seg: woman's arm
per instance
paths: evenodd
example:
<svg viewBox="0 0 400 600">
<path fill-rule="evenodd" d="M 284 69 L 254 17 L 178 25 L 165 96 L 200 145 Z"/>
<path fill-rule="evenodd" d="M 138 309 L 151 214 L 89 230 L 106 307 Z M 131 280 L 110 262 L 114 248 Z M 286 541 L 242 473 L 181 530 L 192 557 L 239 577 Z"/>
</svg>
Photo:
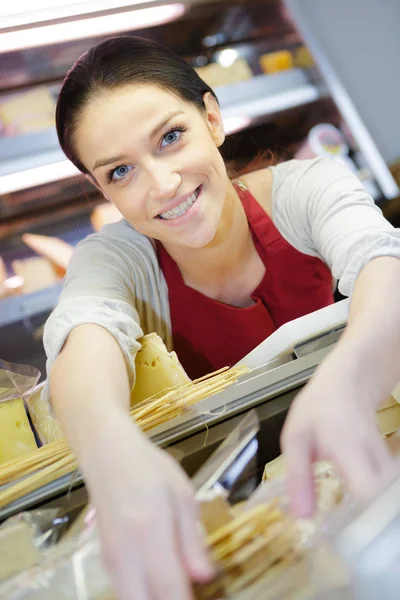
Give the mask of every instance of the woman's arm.
<svg viewBox="0 0 400 600">
<path fill-rule="evenodd" d="M 367 496 L 392 467 L 392 461 L 376 425 L 375 412 L 381 403 L 386 400 L 400 379 L 400 260 L 392 257 L 381 257 L 370 262 L 362 271 L 355 284 L 347 328 L 340 341 L 318 369 L 311 381 L 297 397 L 292 407 L 282 435 L 282 446 L 287 458 L 291 500 L 295 511 L 300 516 L 311 515 L 315 505 L 312 471 L 312 461 L 327 459 L 333 461 L 354 495 L 360 497 Z"/>
<path fill-rule="evenodd" d="M 192 489 L 185 475 L 171 458 L 152 444 L 132 422 L 128 413 L 131 387 L 134 380 L 135 354 L 139 347 L 138 339 L 143 335 L 136 309 L 136 294 L 152 308 L 150 293 L 159 294 L 156 269 L 153 260 L 140 240 L 124 239 L 131 233 L 115 226 L 107 236 L 92 236 L 79 245 L 71 261 L 59 304 L 46 324 L 44 339 L 48 360 L 49 385 L 53 406 L 83 473 L 92 502 L 96 509 L 104 553 L 119 597 L 124 600 L 139 600 L 160 599 L 168 596 L 184 600 L 190 599 L 190 578 L 201 579 L 209 574 L 208 561 L 196 530 L 197 510 Z M 150 315 L 146 322 L 155 328 L 163 316 L 161 298 L 154 312 L 159 318 Z"/>
<path fill-rule="evenodd" d="M 197 510 L 193 492 L 184 474 L 169 456 L 155 447 L 132 422 L 128 412 L 130 396 L 127 371 L 123 353 L 112 335 L 102 327 L 88 323 L 74 329 L 53 366 L 50 376 L 50 393 L 55 411 L 81 467 L 93 504 L 96 508 L 105 558 L 113 578 L 119 597 L 125 600 L 147 600 L 168 597 L 186 600 L 191 599 L 190 578 L 204 581 L 211 573 L 207 558 L 197 533 Z"/>
</svg>

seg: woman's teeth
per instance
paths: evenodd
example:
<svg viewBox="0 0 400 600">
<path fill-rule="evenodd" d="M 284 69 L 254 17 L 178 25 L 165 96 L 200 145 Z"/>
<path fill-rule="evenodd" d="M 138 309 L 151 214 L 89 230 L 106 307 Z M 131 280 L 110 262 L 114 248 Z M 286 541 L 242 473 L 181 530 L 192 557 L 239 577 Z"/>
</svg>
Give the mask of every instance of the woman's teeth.
<svg viewBox="0 0 400 600">
<path fill-rule="evenodd" d="M 169 220 L 175 219 L 184 215 L 193 205 L 196 201 L 198 197 L 199 193 L 199 189 L 197 189 L 189 198 L 179 205 L 173 209 L 159 215 L 160 219 Z"/>
</svg>

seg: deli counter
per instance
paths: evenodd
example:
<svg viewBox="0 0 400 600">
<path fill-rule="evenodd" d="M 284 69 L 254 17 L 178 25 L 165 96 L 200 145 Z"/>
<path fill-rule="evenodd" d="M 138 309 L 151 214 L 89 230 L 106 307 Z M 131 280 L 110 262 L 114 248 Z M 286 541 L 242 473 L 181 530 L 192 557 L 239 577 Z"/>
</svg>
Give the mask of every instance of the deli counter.
<svg viewBox="0 0 400 600">
<path fill-rule="evenodd" d="M 319 511 L 314 520 L 294 522 L 289 513 L 279 438 L 287 412 L 293 400 L 340 338 L 346 326 L 349 302 L 343 301 L 284 326 L 242 360 L 240 365 L 214 377 L 223 377 L 238 368 L 238 372 L 222 392 L 206 394 L 202 400 L 182 408 L 177 416 L 147 430 L 148 437 L 174 457 L 192 479 L 212 555 L 219 556 L 216 581 L 193 589 L 196 600 L 211 600 L 224 597 L 234 600 L 306 600 L 375 598 L 364 593 L 386 582 L 384 600 L 392 600 L 398 573 L 398 481 L 393 481 L 369 506 L 359 506 L 347 497 L 340 479 L 326 462 L 318 464 L 315 473 Z M 0 597 L 6 600 L 84 600 L 116 600 L 102 560 L 96 522 L 79 469 L 71 462 L 65 475 L 60 475 L 60 439 L 23 458 L 24 471 L 4 485 L 4 467 L 9 475 L 11 462 L 0 468 Z M 400 448 L 400 390 L 395 390 L 389 400 L 377 413 L 377 424 L 396 455 Z M 386 566 L 368 570 L 370 557 L 378 550 L 385 552 Z M 239 547 L 230 549 L 226 561 L 219 545 L 228 541 L 235 546 L 235 530 L 241 539 Z M 29 407 L 31 398 L 41 397 L 42 383 L 28 393 L 20 392 Z M 51 461 L 38 465 L 38 453 L 52 450 Z M 156 397 L 138 405 L 141 412 L 157 401 Z M 178 388 L 173 388 L 174 397 L 180 394 Z M 36 465 L 29 471 L 29 460 Z M 44 477 L 52 471 L 49 481 Z"/>
</svg>

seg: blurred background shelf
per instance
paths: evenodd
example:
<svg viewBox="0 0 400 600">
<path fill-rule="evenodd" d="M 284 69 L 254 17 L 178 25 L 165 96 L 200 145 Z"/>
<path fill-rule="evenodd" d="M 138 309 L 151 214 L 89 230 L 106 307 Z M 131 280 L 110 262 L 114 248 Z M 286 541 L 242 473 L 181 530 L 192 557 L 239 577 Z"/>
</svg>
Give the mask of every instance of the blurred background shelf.
<svg viewBox="0 0 400 600">
<path fill-rule="evenodd" d="M 0 24 L 0 255 L 9 276 L 13 274 L 13 262 L 30 259 L 35 255 L 23 242 L 22 235 L 27 232 L 57 237 L 73 246 L 93 231 L 91 216 L 94 208 L 104 201 L 97 191 L 66 159 L 59 147 L 54 125 L 54 106 L 63 77 L 77 58 L 92 45 L 111 35 L 137 35 L 166 44 L 186 59 L 216 90 L 221 106 L 228 138 L 221 151 L 235 173 L 268 165 L 272 154 L 278 161 L 306 155 L 310 151 L 309 135 L 318 125 L 333 126 L 348 149 L 348 158 L 368 189 L 393 223 L 399 224 L 400 202 L 397 198 L 400 179 L 400 120 L 390 112 L 400 96 L 400 79 L 384 64 L 400 43 L 391 33 L 400 4 L 383 5 L 379 0 L 330 1 L 322 0 L 187 0 L 172 2 L 157 0 L 132 3 L 127 0 L 91 0 L 66 10 L 89 13 L 75 15 L 73 28 L 67 26 L 71 17 L 52 8 L 45 14 L 32 5 L 31 11 L 2 20 Z M 61 279 L 57 284 L 27 294 L 0 299 L 0 357 L 16 362 L 27 362 L 45 370 L 41 335 L 44 321 L 56 303 L 62 284 Z M 368 12 L 376 16 L 377 25 L 371 20 L 360 22 L 359 15 Z M 101 18 L 101 31 L 93 28 L 92 17 Z M 56 42 L 49 37 L 48 25 L 55 25 Z M 358 77 L 362 79 L 363 94 L 357 93 Z M 362 78 L 356 54 L 362 62 Z M 36 36 L 31 36 L 35 22 Z M 32 122 L 25 122 L 28 113 Z"/>
</svg>

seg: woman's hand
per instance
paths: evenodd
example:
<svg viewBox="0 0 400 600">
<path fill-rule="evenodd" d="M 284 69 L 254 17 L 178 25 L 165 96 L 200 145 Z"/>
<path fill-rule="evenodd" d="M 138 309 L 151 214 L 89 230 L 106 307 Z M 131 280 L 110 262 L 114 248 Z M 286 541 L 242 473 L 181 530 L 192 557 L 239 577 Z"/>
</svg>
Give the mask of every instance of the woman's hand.
<svg viewBox="0 0 400 600">
<path fill-rule="evenodd" d="M 374 370 L 370 374 L 360 358 L 348 355 L 339 344 L 337 348 L 319 368 L 309 383 L 297 396 L 290 410 L 281 438 L 282 448 L 287 460 L 289 492 L 293 509 L 297 516 L 306 517 L 311 515 L 315 507 L 315 502 L 312 463 L 319 460 L 330 460 L 344 480 L 351 494 L 360 499 L 365 499 L 388 474 L 393 466 L 393 461 L 376 424 L 375 413 L 378 406 L 373 378 Z"/>
<path fill-rule="evenodd" d="M 93 459 L 93 464 L 85 471 L 90 474 L 88 484 L 92 502 L 96 509 L 105 560 L 113 580 L 118 596 L 121 600 L 188 600 L 192 598 L 191 581 L 205 582 L 212 577 L 212 570 L 198 528 L 198 513 L 193 491 L 187 478 L 173 459 L 153 445 L 130 423 L 122 421 L 117 434 L 110 432 L 109 445 L 102 443 Z"/>
</svg>

